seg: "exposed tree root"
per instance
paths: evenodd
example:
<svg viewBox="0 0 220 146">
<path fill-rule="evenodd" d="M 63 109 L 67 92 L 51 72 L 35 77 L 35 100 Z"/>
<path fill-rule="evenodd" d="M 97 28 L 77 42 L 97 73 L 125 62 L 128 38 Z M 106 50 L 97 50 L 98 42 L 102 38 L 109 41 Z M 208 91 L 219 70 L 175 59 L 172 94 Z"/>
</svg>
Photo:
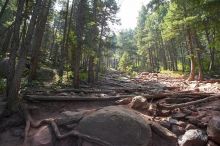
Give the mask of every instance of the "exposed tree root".
<svg viewBox="0 0 220 146">
<path fill-rule="evenodd" d="M 169 105 L 162 105 L 158 104 L 157 107 L 157 108 L 161 109 L 165 109 L 172 110 L 176 108 L 180 108 L 185 107 L 192 105 L 199 104 L 205 102 L 212 101 L 210 100 L 215 100 L 219 98 L 220 98 L 220 94 L 215 94 L 217 95 L 210 96 L 206 98 L 190 102 L 183 103 L 179 104 Z"/>
<path fill-rule="evenodd" d="M 61 134 L 57 125 L 55 121 L 55 119 L 49 118 L 50 119 L 45 119 L 37 122 L 32 119 L 28 111 L 27 107 L 24 107 L 24 112 L 26 119 L 25 135 L 24 142 L 24 146 L 28 146 L 28 134 L 31 127 L 36 128 L 38 128 L 43 125 L 51 125 L 52 129 L 54 132 L 56 136 L 56 138 L 61 139 L 65 138 L 69 136 L 75 136 L 79 138 L 80 139 L 86 140 L 86 141 L 98 144 L 102 146 L 111 146 L 111 144 L 98 138 L 93 137 L 85 134 L 83 134 L 75 130 L 73 130 L 64 134 Z"/>
</svg>

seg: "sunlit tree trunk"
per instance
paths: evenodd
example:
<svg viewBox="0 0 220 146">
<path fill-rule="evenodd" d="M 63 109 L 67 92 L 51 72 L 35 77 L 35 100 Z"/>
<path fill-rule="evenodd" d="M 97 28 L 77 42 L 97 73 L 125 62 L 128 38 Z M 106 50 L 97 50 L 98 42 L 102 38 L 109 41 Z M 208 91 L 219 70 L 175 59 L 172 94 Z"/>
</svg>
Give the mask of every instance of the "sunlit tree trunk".
<svg viewBox="0 0 220 146">
<path fill-rule="evenodd" d="M 195 79 L 195 59 L 193 46 L 192 41 L 192 35 L 190 30 L 188 27 L 187 32 L 188 48 L 190 56 L 190 61 L 191 65 L 190 63 L 191 67 L 190 70 L 190 74 L 187 80 L 192 81 Z"/>
</svg>

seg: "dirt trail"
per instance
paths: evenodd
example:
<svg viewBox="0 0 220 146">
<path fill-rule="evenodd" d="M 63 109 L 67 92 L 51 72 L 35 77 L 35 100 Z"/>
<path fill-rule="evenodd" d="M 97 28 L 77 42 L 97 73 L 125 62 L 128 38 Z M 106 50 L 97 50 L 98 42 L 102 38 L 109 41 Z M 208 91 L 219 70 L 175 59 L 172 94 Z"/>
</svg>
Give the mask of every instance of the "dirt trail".
<svg viewBox="0 0 220 146">
<path fill-rule="evenodd" d="M 25 98 L 24 102 L 28 104 L 32 109 L 32 116 L 34 120 L 41 120 L 41 119 L 57 117 L 61 112 L 68 111 L 76 111 L 96 109 L 107 106 L 116 105 L 116 100 L 130 98 L 136 95 L 141 95 L 147 97 L 148 102 L 164 104 L 174 104 L 181 103 L 204 98 L 220 92 L 220 85 L 216 82 L 209 83 L 207 82 L 188 82 L 181 78 L 172 78 L 166 75 L 154 73 L 143 73 L 134 78 L 133 78 L 116 71 L 106 73 L 97 84 L 91 86 L 86 84 L 85 84 L 78 90 L 71 88 L 72 87 L 56 90 L 43 88 L 27 90 L 22 93 Z M 152 116 L 152 119 L 158 122 L 163 126 L 172 130 L 172 125 L 168 125 L 171 118 L 179 121 L 183 121 L 186 125 L 190 123 L 201 128 L 205 128 L 208 122 L 213 115 L 217 115 L 220 116 L 220 100 L 204 103 L 197 105 L 179 109 L 175 109 L 171 111 L 167 110 L 163 110 L 155 115 L 149 115 L 149 111 L 145 109 L 136 109 L 148 116 Z M 1 118 L 0 133 L 0 146 L 7 146 L 22 145 L 24 138 L 25 120 L 21 114 L 18 113 L 11 116 L 6 116 Z M 46 98 L 50 96 L 53 97 L 63 98 L 67 97 L 72 99 L 70 100 L 51 101 L 54 99 L 41 100 L 45 97 Z M 38 101 L 37 97 L 42 97 Z M 35 96 L 36 98 L 30 98 Z"/>
</svg>

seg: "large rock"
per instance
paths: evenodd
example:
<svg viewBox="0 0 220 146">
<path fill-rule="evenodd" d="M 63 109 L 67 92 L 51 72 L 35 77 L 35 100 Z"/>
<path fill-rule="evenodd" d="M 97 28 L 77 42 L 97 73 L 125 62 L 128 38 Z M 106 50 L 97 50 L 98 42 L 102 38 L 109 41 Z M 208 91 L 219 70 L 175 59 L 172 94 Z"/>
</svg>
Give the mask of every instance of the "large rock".
<svg viewBox="0 0 220 146">
<path fill-rule="evenodd" d="M 77 128 L 77 131 L 84 134 L 98 138 L 115 146 L 147 146 L 151 143 L 152 137 L 152 133 L 150 125 L 136 112 L 132 110 L 126 108 L 120 107 L 111 106 L 99 110 L 83 118 L 80 122 Z"/>
<path fill-rule="evenodd" d="M 30 145 L 33 146 L 53 146 L 52 135 L 48 126 L 43 126 L 40 128 L 39 129 L 33 137 Z"/>
<path fill-rule="evenodd" d="M 180 137 L 178 141 L 179 145 L 180 146 L 206 146 L 207 141 L 208 139 L 206 134 L 202 131 L 198 129 L 192 129 L 194 130 L 190 130 L 186 131 L 184 135 Z"/>
<path fill-rule="evenodd" d="M 207 129 L 207 132 L 209 139 L 213 140 L 215 142 L 220 145 L 220 117 L 218 116 L 213 117 L 210 121 L 209 121 Z"/>
<path fill-rule="evenodd" d="M 176 135 L 171 132 L 167 129 L 163 127 L 158 124 L 150 122 L 140 113 L 131 109 L 120 106 L 109 106 L 98 110 L 77 112 L 73 112 L 67 111 L 62 113 L 59 118 L 57 117 L 55 121 L 63 134 L 74 129 L 78 133 L 87 137 L 87 139 L 82 139 L 82 146 L 100 146 L 99 142 L 91 142 L 93 137 L 93 139 L 98 139 L 113 146 L 177 146 L 177 140 Z M 52 146 L 53 143 L 60 146 L 77 145 L 78 137 L 76 136 L 67 137 L 64 139 L 53 141 L 52 134 L 51 136 L 50 130 L 46 125 L 37 130 L 37 132 L 32 136 L 32 140 L 30 146 Z M 75 123 L 76 125 L 68 128 L 64 128 L 64 125 L 70 125 Z M 91 138 L 89 141 L 89 137 Z"/>
<path fill-rule="evenodd" d="M 132 100 L 130 104 L 130 107 L 136 109 L 146 108 L 148 104 L 147 101 L 147 99 L 145 97 L 141 96 L 135 96 Z"/>
</svg>

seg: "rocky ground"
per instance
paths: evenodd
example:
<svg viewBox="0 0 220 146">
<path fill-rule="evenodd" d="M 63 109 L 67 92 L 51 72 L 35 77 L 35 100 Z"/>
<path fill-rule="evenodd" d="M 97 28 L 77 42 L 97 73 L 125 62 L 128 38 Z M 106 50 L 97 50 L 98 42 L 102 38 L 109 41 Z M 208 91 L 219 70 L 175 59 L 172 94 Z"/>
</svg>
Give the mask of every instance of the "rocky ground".
<svg viewBox="0 0 220 146">
<path fill-rule="evenodd" d="M 215 146 L 220 145 L 219 136 L 220 138 L 220 102 L 219 97 L 220 87 L 219 80 L 208 80 L 201 82 L 191 82 L 187 81 L 182 77 L 174 78 L 164 74 L 143 72 L 136 77 L 132 78 L 119 72 L 110 72 L 105 74 L 98 83 L 92 86 L 84 83 L 80 89 L 74 89 L 70 87 L 59 89 L 53 89 L 42 87 L 35 89 L 29 89 L 22 92 L 23 100 L 31 116 L 32 121 L 23 115 L 23 110 L 13 115 L 3 115 L 0 121 L 0 146 L 5 146 L 24 145 L 25 140 L 27 145 L 41 146 L 62 145 L 74 145 L 75 138 L 61 142 L 54 142 L 54 131 L 44 125 L 35 127 L 33 123 L 28 129 L 28 122 L 35 122 L 50 118 L 51 119 L 59 119 L 60 115 L 64 119 L 61 115 L 68 115 L 68 119 L 79 121 L 92 114 L 96 115 L 97 110 L 110 106 L 119 107 L 123 106 L 123 109 L 132 109 L 138 112 L 144 120 L 150 122 L 153 141 L 161 141 L 156 143 L 148 142 L 144 141 L 146 146 L 168 145 L 193 146 Z M 65 128 L 57 124 L 64 135 L 70 129 L 74 129 L 76 122 Z M 103 138 L 95 141 L 100 145 L 108 145 L 102 141 L 106 142 L 108 139 Z M 86 142 L 80 144 L 84 146 L 91 146 L 91 140 L 84 136 L 90 143 Z M 166 133 L 162 139 L 154 135 L 159 135 L 162 133 Z M 166 129 L 165 131 L 159 126 L 152 126 L 152 123 L 160 125 Z M 132 133 L 139 131 L 138 128 L 132 128 Z M 115 134 L 108 133 L 109 138 L 117 141 L 110 136 Z M 107 110 L 106 114 L 111 113 L 111 110 Z M 123 132 L 120 137 L 123 139 Z M 127 112 L 117 114 L 122 115 Z M 109 127 L 109 122 L 105 127 Z M 81 135 L 77 135 L 78 140 Z M 126 118 L 130 115 L 127 113 Z M 127 131 L 122 129 L 122 131 Z M 94 136 L 95 134 L 90 135 Z"/>
</svg>

